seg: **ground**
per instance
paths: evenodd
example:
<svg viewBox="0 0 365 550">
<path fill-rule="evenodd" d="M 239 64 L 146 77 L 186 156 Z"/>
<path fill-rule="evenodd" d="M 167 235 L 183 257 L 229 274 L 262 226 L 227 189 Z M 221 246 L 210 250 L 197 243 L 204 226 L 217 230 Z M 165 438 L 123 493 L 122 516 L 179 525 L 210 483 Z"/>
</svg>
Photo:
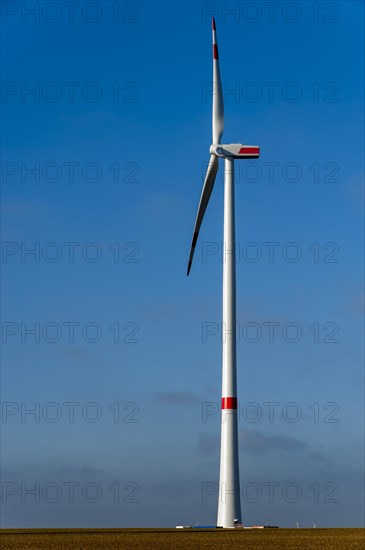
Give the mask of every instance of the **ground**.
<svg viewBox="0 0 365 550">
<path fill-rule="evenodd" d="M 320 529 L 275 529 L 253 530 L 215 530 L 135 529 L 25 529 L 20 530 L 12 529 L 1 529 L 1 549 L 48 550 L 98 550 L 149 549 L 176 549 L 199 550 L 203 549 L 218 550 L 241 548 L 248 550 L 363 550 L 365 546 L 365 529 Z"/>
</svg>

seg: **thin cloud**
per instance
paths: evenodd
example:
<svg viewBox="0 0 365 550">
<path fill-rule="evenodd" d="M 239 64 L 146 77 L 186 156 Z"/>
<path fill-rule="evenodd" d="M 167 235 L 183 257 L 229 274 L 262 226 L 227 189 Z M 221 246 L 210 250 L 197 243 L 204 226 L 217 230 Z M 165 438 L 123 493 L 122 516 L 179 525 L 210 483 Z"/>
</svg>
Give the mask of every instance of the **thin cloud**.
<svg viewBox="0 0 365 550">
<path fill-rule="evenodd" d="M 241 430 L 239 433 L 239 444 L 241 452 L 257 455 L 263 455 L 274 451 L 295 452 L 302 451 L 308 449 L 310 445 L 295 438 L 287 436 L 267 436 L 256 430 L 252 431 L 248 430 Z M 216 451 L 220 446 L 220 437 L 217 435 L 211 435 L 200 433 L 197 446 L 199 452 L 203 454 L 208 454 Z"/>
<path fill-rule="evenodd" d="M 159 402 L 171 405 L 182 405 L 201 404 L 202 400 L 201 397 L 193 392 L 187 391 L 172 391 L 168 392 L 159 392 L 155 394 L 155 397 Z"/>
<path fill-rule="evenodd" d="M 332 462 L 331 458 L 326 456 L 319 452 L 313 452 L 308 455 L 307 459 L 319 465 L 325 466 L 327 468 L 331 466 Z"/>
<path fill-rule="evenodd" d="M 242 450 L 254 454 L 265 454 L 269 452 L 278 450 L 281 451 L 294 452 L 304 450 L 308 448 L 308 444 L 292 437 L 286 436 L 267 436 L 256 430 L 252 431 L 246 430 L 242 430 L 239 434 L 239 444 Z"/>
<path fill-rule="evenodd" d="M 71 478 L 84 479 L 100 479 L 107 474 L 104 469 L 96 468 L 92 466 L 84 464 L 80 466 L 67 465 L 58 468 L 53 471 L 57 479 L 67 479 Z"/>
<path fill-rule="evenodd" d="M 205 454 L 209 454 L 215 452 L 219 449 L 220 445 L 220 440 L 219 436 L 200 433 L 198 439 L 197 448 L 200 453 Z"/>
</svg>

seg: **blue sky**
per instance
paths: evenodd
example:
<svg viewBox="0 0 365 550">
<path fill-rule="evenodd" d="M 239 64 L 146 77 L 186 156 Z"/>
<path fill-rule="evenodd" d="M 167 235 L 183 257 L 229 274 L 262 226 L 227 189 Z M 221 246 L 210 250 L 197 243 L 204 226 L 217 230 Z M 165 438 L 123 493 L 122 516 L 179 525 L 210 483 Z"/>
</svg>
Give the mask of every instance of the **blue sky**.
<svg viewBox="0 0 365 550">
<path fill-rule="evenodd" d="M 215 524 L 219 459 L 221 348 L 221 315 L 223 182 L 221 168 L 201 232 L 190 277 L 185 278 L 189 247 L 211 139 L 211 14 L 216 18 L 225 104 L 225 140 L 261 145 L 261 159 L 236 165 L 237 270 L 238 378 L 240 409 L 240 463 L 243 522 L 290 525 L 363 526 L 363 259 L 363 38 L 364 18 L 362 2 L 280 2 L 273 13 L 266 3 L 238 2 L 236 15 L 225 14 L 225 2 L 143 2 L 119 3 L 119 17 L 108 2 L 80 2 L 72 17 L 62 2 L 40 4 L 39 21 L 28 10 L 33 2 L 8 2 L 2 13 L 2 272 L 3 276 L 2 357 L 2 525 L 6 527 L 173 526 L 177 524 Z"/>
</svg>

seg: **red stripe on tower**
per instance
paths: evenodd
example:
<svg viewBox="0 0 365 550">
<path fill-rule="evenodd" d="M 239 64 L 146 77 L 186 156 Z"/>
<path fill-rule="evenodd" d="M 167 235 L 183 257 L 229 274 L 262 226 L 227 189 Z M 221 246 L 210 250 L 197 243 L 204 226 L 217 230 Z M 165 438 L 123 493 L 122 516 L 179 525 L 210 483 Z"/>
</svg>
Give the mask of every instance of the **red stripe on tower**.
<svg viewBox="0 0 365 550">
<path fill-rule="evenodd" d="M 218 59 L 218 48 L 217 44 L 213 44 L 213 59 Z"/>
<path fill-rule="evenodd" d="M 237 409 L 237 398 L 235 397 L 222 397 L 222 409 Z"/>
</svg>

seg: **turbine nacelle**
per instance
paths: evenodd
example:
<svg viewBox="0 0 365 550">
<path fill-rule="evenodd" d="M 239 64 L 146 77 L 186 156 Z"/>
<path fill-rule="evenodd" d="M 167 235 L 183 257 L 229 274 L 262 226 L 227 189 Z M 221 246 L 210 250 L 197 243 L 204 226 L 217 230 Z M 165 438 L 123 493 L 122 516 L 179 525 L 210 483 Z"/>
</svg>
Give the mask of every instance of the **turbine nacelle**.
<svg viewBox="0 0 365 550">
<path fill-rule="evenodd" d="M 216 156 L 224 158 L 229 157 L 236 159 L 258 158 L 260 154 L 260 147 L 252 145 L 234 144 L 218 144 L 216 145 L 211 145 L 210 149 L 210 153 Z"/>
</svg>

